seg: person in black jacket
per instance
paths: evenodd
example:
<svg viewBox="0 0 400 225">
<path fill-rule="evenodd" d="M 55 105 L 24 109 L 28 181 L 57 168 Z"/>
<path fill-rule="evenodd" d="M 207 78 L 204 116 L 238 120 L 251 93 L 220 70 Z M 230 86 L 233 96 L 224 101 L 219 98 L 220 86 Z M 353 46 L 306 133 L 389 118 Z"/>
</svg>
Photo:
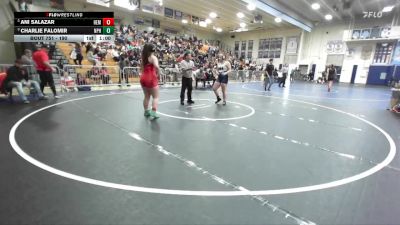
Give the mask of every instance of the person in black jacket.
<svg viewBox="0 0 400 225">
<path fill-rule="evenodd" d="M 264 80 L 264 87 L 265 91 L 270 91 L 270 89 L 274 81 L 274 77 L 273 72 L 275 68 L 273 64 L 273 60 L 272 57 L 269 61 L 269 65 L 268 63 L 266 67 L 266 72 Z"/>
<path fill-rule="evenodd" d="M 38 82 L 33 80 L 29 80 L 27 71 L 22 67 L 22 61 L 19 59 L 17 59 L 14 66 L 10 67 L 7 71 L 7 76 L 4 82 L 5 87 L 8 89 L 16 88 L 23 102 L 26 104 L 30 103 L 27 98 L 24 94 L 23 89 L 23 87 L 29 87 L 27 88 L 33 87 L 35 90 L 40 100 L 44 100 L 48 98 L 47 97 L 43 95 Z"/>
<path fill-rule="evenodd" d="M 330 92 L 332 88 L 333 84 L 333 82 L 336 78 L 336 70 L 333 64 L 328 67 L 328 92 Z"/>
</svg>

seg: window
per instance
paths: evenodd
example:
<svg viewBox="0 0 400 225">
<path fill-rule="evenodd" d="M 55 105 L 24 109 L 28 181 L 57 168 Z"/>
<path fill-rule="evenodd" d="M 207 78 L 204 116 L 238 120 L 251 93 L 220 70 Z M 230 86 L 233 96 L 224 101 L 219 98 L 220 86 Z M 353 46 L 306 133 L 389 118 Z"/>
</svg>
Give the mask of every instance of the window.
<svg viewBox="0 0 400 225">
<path fill-rule="evenodd" d="M 252 53 L 253 49 L 253 40 L 249 40 L 248 43 L 247 57 L 251 59 L 252 57 L 253 51 Z"/>
<path fill-rule="evenodd" d="M 239 57 L 244 59 L 246 56 L 245 54 L 247 53 L 244 51 L 242 51 L 240 55 L 241 56 Z"/>
<path fill-rule="evenodd" d="M 273 38 L 271 39 L 260 39 L 259 43 L 258 56 L 260 58 L 280 58 L 281 54 L 282 42 L 283 38 Z"/>
<path fill-rule="evenodd" d="M 164 12 L 166 17 L 173 18 L 174 14 L 174 10 L 169 8 L 164 8 Z"/>
<path fill-rule="evenodd" d="M 246 41 L 242 41 L 241 44 L 241 49 L 240 58 L 246 58 Z"/>
<path fill-rule="evenodd" d="M 234 51 L 236 59 L 237 58 L 239 58 L 239 46 L 240 42 L 239 41 L 235 41 L 235 46 Z"/>
<path fill-rule="evenodd" d="M 377 43 L 373 63 L 386 63 L 386 64 L 390 63 L 391 56 L 393 49 L 393 43 Z"/>
<path fill-rule="evenodd" d="M 253 49 L 253 40 L 249 40 L 248 43 L 248 51 L 252 51 Z"/>
</svg>

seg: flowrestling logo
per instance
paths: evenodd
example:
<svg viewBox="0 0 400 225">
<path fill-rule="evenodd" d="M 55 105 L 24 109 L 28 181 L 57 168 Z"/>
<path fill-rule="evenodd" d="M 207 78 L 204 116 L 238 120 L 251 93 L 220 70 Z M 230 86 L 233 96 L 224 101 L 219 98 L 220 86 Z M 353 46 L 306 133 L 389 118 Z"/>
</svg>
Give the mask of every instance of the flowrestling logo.
<svg viewBox="0 0 400 225">
<path fill-rule="evenodd" d="M 383 12 L 381 11 L 377 12 L 371 11 L 367 12 L 363 12 L 363 18 L 382 18 L 383 16 Z"/>
</svg>

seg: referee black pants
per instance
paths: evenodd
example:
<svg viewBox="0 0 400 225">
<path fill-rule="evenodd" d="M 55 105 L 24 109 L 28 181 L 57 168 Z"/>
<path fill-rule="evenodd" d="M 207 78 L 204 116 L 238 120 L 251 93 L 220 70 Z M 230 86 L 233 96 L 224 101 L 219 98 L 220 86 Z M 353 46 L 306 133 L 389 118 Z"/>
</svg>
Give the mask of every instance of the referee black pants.
<svg viewBox="0 0 400 225">
<path fill-rule="evenodd" d="M 48 84 L 52 91 L 55 96 L 56 94 L 56 90 L 52 73 L 51 71 L 38 71 L 40 78 L 41 81 L 40 86 L 42 93 L 44 93 L 43 91 L 45 86 Z"/>
<path fill-rule="evenodd" d="M 182 81 L 181 92 L 180 96 L 181 102 L 184 102 L 184 96 L 186 89 L 188 89 L 187 93 L 187 97 L 188 101 L 192 101 L 192 88 L 193 90 L 192 82 L 192 78 L 190 78 L 182 77 Z"/>
</svg>

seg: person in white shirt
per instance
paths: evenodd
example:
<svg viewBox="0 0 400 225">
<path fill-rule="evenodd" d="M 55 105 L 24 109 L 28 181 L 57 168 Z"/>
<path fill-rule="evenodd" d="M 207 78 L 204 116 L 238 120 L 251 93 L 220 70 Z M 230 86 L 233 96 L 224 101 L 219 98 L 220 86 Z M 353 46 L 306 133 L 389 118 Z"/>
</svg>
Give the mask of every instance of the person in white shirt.
<svg viewBox="0 0 400 225">
<path fill-rule="evenodd" d="M 25 54 L 21 56 L 21 60 L 23 65 L 27 66 L 26 68 L 28 72 L 28 75 L 29 79 L 32 79 L 32 75 L 37 74 L 36 68 L 35 67 L 35 63 L 32 58 L 32 51 L 28 49 L 25 49 L 24 53 Z"/>
<path fill-rule="evenodd" d="M 282 73 L 282 78 L 280 78 L 279 85 L 277 86 L 281 87 L 282 84 L 282 87 L 285 87 L 285 83 L 287 78 L 288 71 L 289 67 L 288 69 L 288 64 L 284 64 L 281 71 Z"/>
<path fill-rule="evenodd" d="M 184 60 L 181 61 L 180 66 L 182 73 L 182 82 L 180 98 L 181 105 L 184 105 L 184 101 L 185 97 L 184 96 L 186 89 L 188 89 L 187 94 L 187 103 L 190 104 L 194 104 L 194 101 L 192 101 L 192 91 L 193 87 L 192 82 L 193 70 L 195 67 L 194 62 L 190 59 L 192 58 L 190 53 L 186 52 L 184 55 Z"/>
<path fill-rule="evenodd" d="M 113 58 L 114 61 L 117 62 L 120 60 L 120 55 L 116 47 L 111 51 L 111 54 Z"/>
</svg>

